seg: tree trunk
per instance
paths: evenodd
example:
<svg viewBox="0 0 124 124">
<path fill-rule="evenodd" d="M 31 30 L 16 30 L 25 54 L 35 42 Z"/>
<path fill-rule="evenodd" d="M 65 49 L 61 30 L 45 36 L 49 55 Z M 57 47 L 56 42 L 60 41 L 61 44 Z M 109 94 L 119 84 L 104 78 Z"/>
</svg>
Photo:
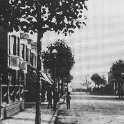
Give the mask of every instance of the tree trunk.
<svg viewBox="0 0 124 124">
<path fill-rule="evenodd" d="M 119 78 L 118 80 L 118 94 L 120 100 L 121 98 L 121 83 Z"/>
<path fill-rule="evenodd" d="M 42 84 L 40 79 L 41 71 L 41 49 L 42 51 L 41 46 L 41 39 L 43 36 L 43 32 L 39 30 L 38 32 L 37 41 L 37 94 L 36 98 L 37 96 L 36 103 L 36 111 L 35 120 L 35 124 L 41 124 L 41 109 L 40 111 L 41 107 L 41 86 Z"/>
</svg>

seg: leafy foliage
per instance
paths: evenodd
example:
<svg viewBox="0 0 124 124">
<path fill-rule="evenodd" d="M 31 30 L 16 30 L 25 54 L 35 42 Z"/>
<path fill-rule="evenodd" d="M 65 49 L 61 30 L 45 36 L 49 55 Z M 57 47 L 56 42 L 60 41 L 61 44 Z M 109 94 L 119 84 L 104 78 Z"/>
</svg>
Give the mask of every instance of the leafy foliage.
<svg viewBox="0 0 124 124">
<path fill-rule="evenodd" d="M 64 81 L 68 83 L 72 81 L 73 77 L 70 73 L 68 74 L 67 74 Z"/>
<path fill-rule="evenodd" d="M 121 60 L 119 60 L 114 63 L 113 64 L 111 68 L 112 73 L 115 79 L 117 79 L 117 80 L 122 78 L 122 75 L 120 74 L 124 73 L 124 62 Z"/>
<path fill-rule="evenodd" d="M 116 82 L 118 85 L 116 88 L 117 92 L 118 90 L 118 95 L 120 99 L 123 95 L 123 89 L 124 75 L 124 62 L 121 60 L 119 60 L 114 63 L 113 64 L 111 68 L 111 71 L 113 76 L 116 81 Z"/>
<path fill-rule="evenodd" d="M 4 26 L 7 30 L 12 31 L 13 31 L 14 28 L 17 32 L 18 31 L 21 24 L 20 18 L 22 17 L 22 13 L 21 15 L 22 9 L 20 7 L 20 1 L 15 0 L 12 2 L 9 0 L 1 0 L 0 3 L 0 25 Z"/>
<path fill-rule="evenodd" d="M 1 23 L 6 23 L 6 25 L 10 27 L 14 27 L 15 29 L 19 30 L 19 26 L 20 26 L 22 30 L 27 31 L 31 30 L 33 31 L 42 30 L 42 32 L 47 32 L 45 31 L 52 30 L 58 32 L 63 31 L 61 32 L 68 33 L 66 32 L 72 33 L 74 28 L 80 28 L 83 23 L 83 25 L 85 24 L 85 20 L 86 18 L 84 14 L 84 9 L 87 9 L 87 6 L 85 4 L 85 0 L 41 0 L 8 0 L 9 1 L 7 4 L 7 1 L 5 3 L 4 1 L 0 3 L 0 17 Z"/>
<path fill-rule="evenodd" d="M 91 76 L 91 80 L 93 80 L 98 87 L 101 85 L 105 85 L 106 84 L 106 80 L 104 76 L 102 77 L 98 74 L 96 73 Z"/>
<path fill-rule="evenodd" d="M 51 44 L 48 46 L 48 50 L 42 54 L 43 62 L 45 68 L 50 70 L 51 75 L 55 74 L 54 73 L 55 70 L 56 72 L 56 76 L 59 77 L 66 77 L 66 81 L 67 79 L 70 83 L 70 81 L 72 78 L 72 77 L 69 73 L 74 63 L 74 58 L 71 51 L 71 48 L 67 46 L 63 40 L 57 40 L 55 43 Z M 56 57 L 56 59 L 53 53 L 51 52 L 55 49 L 57 50 Z M 56 67 L 56 71 L 55 69 Z"/>
<path fill-rule="evenodd" d="M 65 33 L 68 31 L 71 32 L 73 28 L 80 27 L 83 22 L 84 24 L 84 19 L 82 23 L 79 18 L 81 18 L 83 15 L 83 9 L 86 8 L 84 1 L 85 0 L 72 0 L 74 1 L 66 0 L 22 0 L 26 3 L 22 3 L 22 5 L 26 4 L 26 8 L 23 9 L 23 14 L 22 12 L 23 17 L 29 21 L 30 23 L 30 24 L 29 28 L 35 30 L 39 29 L 44 31 L 45 32 L 48 30 L 52 30 L 57 32 L 62 31 Z"/>
</svg>

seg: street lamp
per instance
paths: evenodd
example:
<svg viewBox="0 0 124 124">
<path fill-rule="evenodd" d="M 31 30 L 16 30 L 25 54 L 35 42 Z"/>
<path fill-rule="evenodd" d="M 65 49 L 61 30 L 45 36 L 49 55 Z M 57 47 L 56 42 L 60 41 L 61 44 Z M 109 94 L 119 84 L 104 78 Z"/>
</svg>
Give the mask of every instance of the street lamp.
<svg viewBox="0 0 124 124">
<path fill-rule="evenodd" d="M 56 59 L 58 51 L 55 49 L 53 49 L 51 53 L 53 54 L 54 62 L 54 72 L 53 76 L 54 80 L 53 89 L 53 110 L 55 111 L 56 110 L 56 106 L 58 101 L 58 86 L 56 78 L 56 63 L 57 57 Z M 57 89 L 56 90 L 56 88 L 57 88 Z"/>
<path fill-rule="evenodd" d="M 54 81 L 56 87 L 56 77 L 55 79 L 56 73 L 56 57 L 58 52 L 55 48 L 54 50 L 53 48 L 52 53 L 55 60 L 54 67 Z"/>
</svg>

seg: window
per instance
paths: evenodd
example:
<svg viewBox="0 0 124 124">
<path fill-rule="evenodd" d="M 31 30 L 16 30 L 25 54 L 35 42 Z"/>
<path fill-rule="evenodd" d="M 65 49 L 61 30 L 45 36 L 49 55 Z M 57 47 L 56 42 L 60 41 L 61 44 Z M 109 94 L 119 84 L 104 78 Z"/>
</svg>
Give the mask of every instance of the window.
<svg viewBox="0 0 124 124">
<path fill-rule="evenodd" d="M 13 36 L 14 37 L 13 48 L 13 55 L 16 55 L 16 48 L 17 50 L 16 43 L 16 38 L 17 37 Z"/>
<path fill-rule="evenodd" d="M 16 55 L 18 55 L 19 57 L 20 51 L 20 41 L 19 37 L 17 37 L 16 48 Z"/>
<path fill-rule="evenodd" d="M 23 43 L 22 55 L 23 60 L 25 57 L 25 45 Z"/>
<path fill-rule="evenodd" d="M 20 47 L 20 42 L 19 37 L 13 36 L 15 35 L 10 35 L 9 38 L 9 54 L 12 55 L 18 55 L 19 57 L 19 47 L 20 49 L 19 45 Z"/>
<path fill-rule="evenodd" d="M 37 67 L 37 58 L 35 54 L 35 59 L 34 66 Z"/>
<path fill-rule="evenodd" d="M 29 48 L 26 47 L 26 61 L 29 62 L 30 62 L 29 57 L 30 59 L 30 52 Z"/>
<path fill-rule="evenodd" d="M 20 46 L 20 55 L 24 60 L 25 56 L 25 46 L 26 45 L 22 44 Z"/>
<path fill-rule="evenodd" d="M 22 56 L 23 44 L 21 44 L 20 47 L 20 57 L 22 57 Z"/>
<path fill-rule="evenodd" d="M 36 67 L 36 61 L 37 63 L 36 56 L 33 52 L 33 67 Z"/>
<path fill-rule="evenodd" d="M 31 52 L 30 60 L 31 64 L 32 66 L 33 64 L 33 53 Z"/>
<path fill-rule="evenodd" d="M 20 71 L 18 77 L 19 75 L 18 80 L 19 78 L 19 84 L 23 85 L 24 83 L 24 73 Z"/>
<path fill-rule="evenodd" d="M 14 45 L 14 36 L 10 36 L 10 38 L 9 45 L 10 43 L 9 52 L 12 56 L 13 55 L 13 51 L 14 47 L 13 49 Z"/>
</svg>

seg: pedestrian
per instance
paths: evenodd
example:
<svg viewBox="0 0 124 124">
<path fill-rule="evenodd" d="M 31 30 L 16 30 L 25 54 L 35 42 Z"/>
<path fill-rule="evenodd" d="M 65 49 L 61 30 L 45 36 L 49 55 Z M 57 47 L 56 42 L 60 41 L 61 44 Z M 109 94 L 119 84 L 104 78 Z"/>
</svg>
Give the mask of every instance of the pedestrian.
<svg viewBox="0 0 124 124">
<path fill-rule="evenodd" d="M 70 93 L 69 91 L 66 96 L 66 101 L 67 109 L 70 109 L 70 102 L 71 98 Z"/>
</svg>

